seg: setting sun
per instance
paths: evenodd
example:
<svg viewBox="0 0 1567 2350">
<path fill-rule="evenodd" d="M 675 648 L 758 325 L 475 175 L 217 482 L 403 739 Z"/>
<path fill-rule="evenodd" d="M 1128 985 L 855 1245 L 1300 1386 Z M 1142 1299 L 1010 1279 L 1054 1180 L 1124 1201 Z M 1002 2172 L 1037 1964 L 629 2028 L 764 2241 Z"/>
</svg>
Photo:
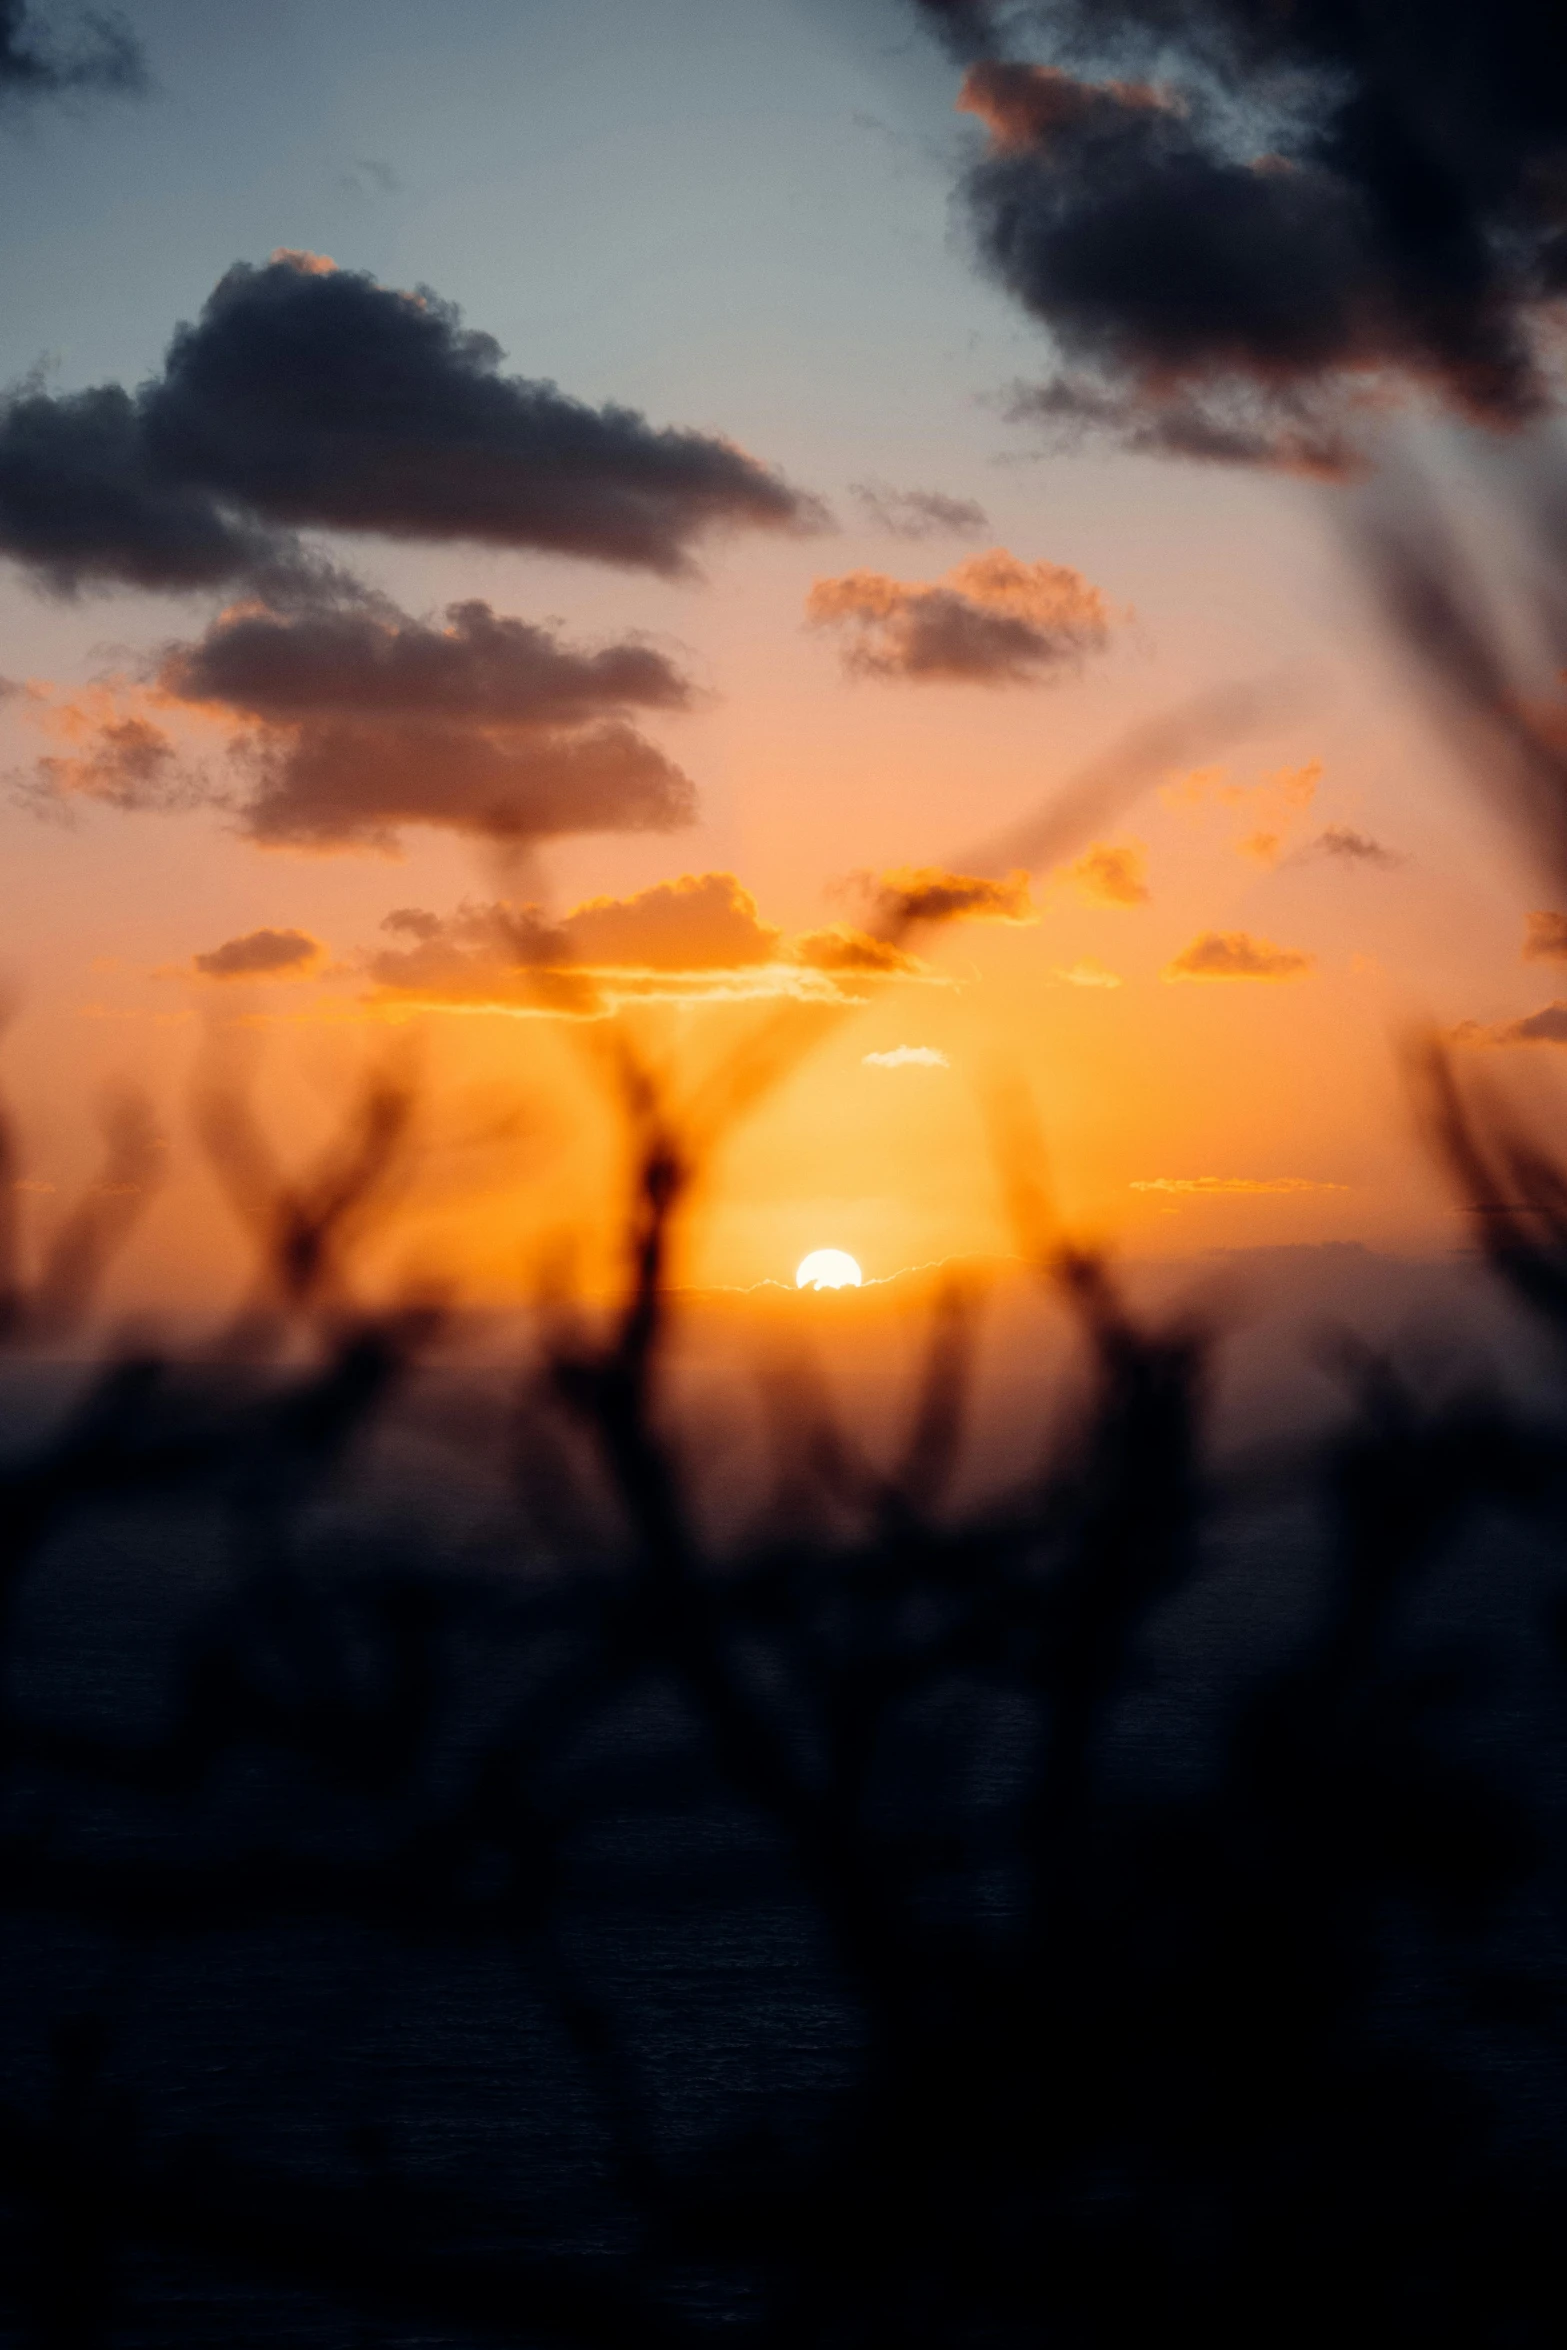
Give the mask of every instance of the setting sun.
<svg viewBox="0 0 1567 2350">
<path fill-rule="evenodd" d="M 841 1250 L 827 1248 L 811 1252 L 799 1264 L 796 1274 L 797 1288 L 836 1289 L 846 1286 L 861 1287 L 863 1278 L 860 1266 L 853 1257 Z"/>
</svg>

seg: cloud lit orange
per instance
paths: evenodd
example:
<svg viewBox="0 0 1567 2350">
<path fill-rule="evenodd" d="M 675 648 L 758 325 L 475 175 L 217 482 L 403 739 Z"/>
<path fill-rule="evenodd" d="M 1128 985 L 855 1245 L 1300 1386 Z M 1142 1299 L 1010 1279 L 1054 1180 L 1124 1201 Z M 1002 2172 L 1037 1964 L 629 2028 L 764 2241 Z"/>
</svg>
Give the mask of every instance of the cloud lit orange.
<svg viewBox="0 0 1567 2350">
<path fill-rule="evenodd" d="M 1146 848 L 1140 841 L 1120 844 L 1094 844 L 1071 866 L 1069 878 L 1088 902 L 1105 906 L 1130 907 L 1146 903 L 1150 896 L 1146 878 Z"/>
<path fill-rule="evenodd" d="M 1239 931 L 1224 932 L 1208 931 L 1196 938 L 1171 961 L 1162 975 L 1168 981 L 1287 980 L 1306 976 L 1315 966 L 1312 956 Z"/>
<path fill-rule="evenodd" d="M 1047 562 L 1025 563 L 1000 547 L 962 562 L 938 582 L 904 582 L 867 570 L 816 581 L 806 601 L 806 619 L 814 626 L 838 630 L 845 639 L 843 660 L 850 672 L 887 679 L 992 684 L 1032 683 L 1072 666 L 1107 643 L 1111 616 L 1103 595 L 1072 568 Z"/>
</svg>

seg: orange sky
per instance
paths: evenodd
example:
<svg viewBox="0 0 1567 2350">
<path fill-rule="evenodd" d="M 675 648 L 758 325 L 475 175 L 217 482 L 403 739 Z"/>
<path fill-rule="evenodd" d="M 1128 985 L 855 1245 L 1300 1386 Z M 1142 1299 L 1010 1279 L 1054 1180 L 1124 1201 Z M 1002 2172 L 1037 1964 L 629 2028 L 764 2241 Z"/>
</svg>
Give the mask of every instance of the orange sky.
<svg viewBox="0 0 1567 2350">
<path fill-rule="evenodd" d="M 866 179 L 866 267 L 878 266 L 907 172 L 908 303 L 942 353 L 922 378 L 905 365 L 893 320 L 883 350 L 857 343 L 840 271 L 787 279 L 798 354 L 787 399 L 768 377 L 764 288 L 746 294 L 732 347 L 650 352 L 644 319 L 620 353 L 539 287 L 522 364 L 597 399 L 624 387 L 654 413 L 729 434 L 826 502 L 834 526 L 813 536 L 721 535 L 684 578 L 475 545 L 335 539 L 372 587 L 437 631 L 448 605 L 479 598 L 583 648 L 647 643 L 692 682 L 690 706 L 644 711 L 640 733 L 696 787 L 697 820 L 681 829 L 556 837 L 524 852 L 416 820 L 386 846 L 267 846 L 245 836 L 233 723 L 150 683 L 166 646 L 198 639 L 226 602 L 121 591 L 50 600 L 13 570 L 0 583 L 3 763 L 19 789 L 0 813 L 8 882 L 9 1090 L 24 1132 L 26 1213 L 40 1231 L 92 1164 L 94 1099 L 119 1078 L 145 1086 L 167 1127 L 170 1175 L 119 1275 L 125 1299 L 188 1306 L 236 1279 L 233 1224 L 190 1134 L 189 1098 L 201 1066 L 244 1067 L 285 1161 L 318 1145 L 368 1064 L 404 1052 L 425 1096 L 426 1162 L 379 1254 L 384 1273 L 438 1275 L 477 1301 L 519 1295 L 569 1233 L 591 1253 L 611 1224 L 616 1161 L 593 1030 L 624 1021 L 678 1096 L 795 996 L 803 1044 L 789 1071 L 714 1151 L 682 1275 L 699 1284 L 785 1280 L 808 1247 L 847 1247 L 871 1275 L 1014 1246 L 986 1128 L 997 1087 L 1027 1090 L 1072 1227 L 1138 1253 L 1354 1237 L 1406 1251 L 1451 1245 L 1458 1228 L 1412 1128 L 1397 1064 L 1413 1026 L 1471 1024 L 1467 1058 L 1549 1110 L 1557 1089 L 1550 1045 L 1493 1041 L 1567 988 L 1549 960 L 1522 958 L 1527 916 L 1554 898 L 1393 662 L 1343 548 L 1334 488 L 1096 453 L 1028 455 L 992 398 L 1021 330 L 949 251 L 936 175 L 844 127 L 842 169 Z M 971 853 L 1044 806 L 1133 729 L 1225 684 L 1265 681 L 1269 697 L 1252 731 L 1149 774 L 1028 877 L 1028 920 L 957 919 L 902 940 L 917 969 L 879 973 L 829 943 L 877 931 L 873 877 L 909 866 L 972 873 Z M 260 178 L 213 233 L 259 260 L 285 240 L 409 286 L 437 273 L 458 192 L 403 207 L 394 242 Z M 199 805 L 127 811 L 73 788 L 106 720 L 164 727 L 209 791 Z M 851 486 L 869 480 L 976 505 L 983 521 L 900 539 Z M 210 256 L 177 252 L 148 272 L 149 350 L 210 291 Z M 460 290 L 472 325 L 514 327 L 521 302 L 494 236 Z M 211 977 L 195 963 L 267 930 L 314 942 L 271 975 Z M 534 941 L 526 983 L 495 980 L 498 907 Z M 14 373 L 57 320 L 53 292 L 12 332 Z M 937 64 L 924 61 L 903 130 L 937 120 Z M 741 958 L 702 931 L 702 907 L 752 926 Z M 462 991 L 427 980 L 435 952 L 468 956 Z M 640 947 L 655 888 L 694 882 Z M 93 358 L 99 376 L 151 364 L 130 342 Z"/>
</svg>

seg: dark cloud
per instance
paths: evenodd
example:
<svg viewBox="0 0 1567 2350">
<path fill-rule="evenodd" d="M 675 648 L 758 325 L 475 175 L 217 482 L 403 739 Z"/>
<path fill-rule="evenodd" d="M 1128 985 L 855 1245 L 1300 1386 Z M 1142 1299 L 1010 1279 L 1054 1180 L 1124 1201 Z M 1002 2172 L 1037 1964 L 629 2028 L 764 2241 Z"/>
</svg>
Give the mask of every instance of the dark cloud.
<svg viewBox="0 0 1567 2350">
<path fill-rule="evenodd" d="M 1567 1044 L 1567 1002 L 1556 1000 L 1530 1015 L 1495 1024 L 1465 1021 L 1453 1033 L 1453 1041 L 1460 1044 L 1506 1046 L 1542 1043 L 1553 1045 Z"/>
<path fill-rule="evenodd" d="M 1310 845 L 1309 853 L 1328 857 L 1340 862 L 1392 868 L 1404 862 L 1402 857 L 1368 835 L 1346 826 L 1329 826 Z"/>
<path fill-rule="evenodd" d="M 242 816 L 242 829 L 263 845 L 324 849 L 351 847 L 393 849 L 404 826 L 434 827 L 508 843 L 593 832 L 673 830 L 695 819 L 695 789 L 680 769 L 629 725 L 613 721 L 584 730 L 507 738 L 455 726 L 365 722 L 326 721 L 281 736 L 271 732 L 253 738 L 243 754 L 253 782 Z"/>
<path fill-rule="evenodd" d="M 1109 637 L 1109 614 L 1102 595 L 1073 569 L 1046 563 L 1026 564 L 999 548 L 961 563 L 939 583 L 905 583 L 876 572 L 860 571 L 816 582 L 807 598 L 807 619 L 813 624 L 845 634 L 844 666 L 861 675 L 918 682 L 1032 683 L 1076 665 L 1087 652 L 1101 649 Z"/>
<path fill-rule="evenodd" d="M 1028 874 L 1020 870 L 1002 879 L 959 874 L 935 867 L 894 869 L 878 877 L 871 887 L 883 923 L 900 929 L 917 923 L 975 919 L 1017 924 L 1032 923 L 1037 917 L 1030 899 Z"/>
<path fill-rule="evenodd" d="M 870 482 L 851 484 L 851 493 L 866 520 L 889 535 L 909 542 L 944 536 L 974 536 L 984 534 L 990 527 L 986 512 L 975 500 L 956 498 L 937 491 L 899 490 L 884 484 Z"/>
<path fill-rule="evenodd" d="M 1567 1003 L 1556 1001 L 1537 1012 L 1507 1025 L 1497 1033 L 1497 1042 L 1543 1042 L 1555 1044 L 1567 1043 Z"/>
<path fill-rule="evenodd" d="M 968 62 L 988 55 L 999 36 L 999 21 L 1001 13 L 991 0 L 913 0 L 916 11 L 936 37 L 959 62 Z"/>
<path fill-rule="evenodd" d="M 1529 960 L 1567 961 L 1567 914 L 1551 910 L 1537 910 L 1528 913 L 1522 959 Z"/>
<path fill-rule="evenodd" d="M 160 687 L 179 700 L 220 703 L 266 722 L 295 723 L 327 715 L 443 719 L 490 726 L 574 725 L 627 707 L 686 708 L 692 699 L 689 683 L 664 655 L 641 642 L 624 641 L 587 653 L 564 645 L 557 629 L 498 614 L 480 599 L 448 606 L 444 628 L 384 608 L 316 610 L 291 616 L 261 609 L 228 613 L 195 642 L 170 648 L 159 670 Z"/>
<path fill-rule="evenodd" d="M 690 700 L 689 685 L 663 654 L 634 639 L 586 651 L 564 644 L 556 631 L 497 614 L 479 600 L 450 607 L 442 628 L 385 606 L 278 613 L 240 608 L 221 617 L 198 640 L 165 648 L 149 685 L 96 690 L 46 717 L 71 748 L 41 763 L 41 780 L 58 798 L 80 793 L 125 807 L 167 804 L 174 788 L 193 789 L 171 733 L 178 719 L 219 735 L 230 780 L 221 789 L 247 835 L 269 846 L 394 848 L 401 827 L 418 824 L 509 842 L 584 832 L 672 829 L 693 819 L 696 795 L 688 778 L 629 721 L 635 708 L 678 709 Z"/>
<path fill-rule="evenodd" d="M 821 508 L 730 442 L 696 431 L 656 428 L 628 407 L 591 408 L 548 383 L 502 373 L 500 346 L 427 289 L 405 294 L 306 254 L 280 254 L 264 267 L 236 264 L 218 284 L 195 324 L 177 328 L 160 373 L 132 394 L 115 385 L 56 397 L 30 384 L 0 410 L 0 548 L 56 589 L 104 581 L 180 590 L 242 580 L 275 598 L 308 564 L 293 533 L 318 528 L 545 550 L 676 575 L 691 568 L 695 544 L 720 528 L 806 529 L 822 521 Z"/>
<path fill-rule="evenodd" d="M 221 981 L 245 978 L 295 978 L 310 975 L 321 962 L 323 951 L 318 941 L 300 930 L 263 928 L 230 940 L 210 951 L 193 956 L 193 969 L 204 977 Z"/>
<path fill-rule="evenodd" d="M 80 20 L 65 40 L 46 30 L 25 0 L 0 0 L 0 104 L 88 91 L 135 94 L 146 88 L 146 71 L 142 53 L 131 31 L 117 15 L 96 11 Z"/>
<path fill-rule="evenodd" d="M 1202 934 L 1175 957 L 1162 974 L 1166 980 L 1215 981 L 1235 980 L 1278 981 L 1305 976 L 1314 968 L 1314 957 L 1241 932 L 1209 932 Z"/>
<path fill-rule="evenodd" d="M 116 385 L 57 397 L 29 385 L 0 401 L 0 552 L 28 568 L 42 585 L 62 594 L 103 583 L 174 592 L 218 588 L 241 580 L 280 603 L 316 591 L 324 584 L 322 565 L 312 563 L 293 536 L 223 504 L 203 488 L 165 478 L 149 460 L 141 404 Z"/>
<path fill-rule="evenodd" d="M 965 181 L 965 203 L 983 262 L 1051 334 L 1068 370 L 1040 394 L 1036 415 L 1069 428 L 1106 427 L 1139 446 L 1222 460 L 1339 469 L 1349 458 L 1361 403 L 1401 384 L 1470 419 L 1506 428 L 1542 414 L 1552 400 L 1541 340 L 1548 305 L 1567 288 L 1567 14 L 1534 0 L 1345 8 L 1330 0 L 1064 0 L 1010 10 L 949 0 L 915 0 L 919 15 L 968 69 L 960 104 L 986 124 L 990 150 Z"/>
</svg>

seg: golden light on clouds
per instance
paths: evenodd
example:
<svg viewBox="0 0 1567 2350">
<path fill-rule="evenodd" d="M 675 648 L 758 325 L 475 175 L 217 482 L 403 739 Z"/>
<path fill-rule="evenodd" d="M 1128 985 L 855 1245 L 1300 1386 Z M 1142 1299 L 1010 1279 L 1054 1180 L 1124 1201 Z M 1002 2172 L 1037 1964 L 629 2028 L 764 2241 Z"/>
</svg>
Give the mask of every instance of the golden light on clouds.
<svg viewBox="0 0 1567 2350">
<path fill-rule="evenodd" d="M 1132 1180 L 1127 1188 L 1140 1192 L 1203 1196 L 1266 1195 L 1346 1191 L 1349 1187 L 1341 1183 L 1301 1177 L 1254 1177 L 1204 1175 L 1188 1177 L 1158 1177 Z"/>
<path fill-rule="evenodd" d="M 1146 876 L 1147 850 L 1141 841 L 1131 841 L 1120 844 L 1093 844 L 1070 868 L 1069 878 L 1081 896 L 1094 905 L 1129 908 L 1147 903 L 1150 894 Z"/>
<path fill-rule="evenodd" d="M 1119 975 L 1090 958 L 1085 958 L 1070 966 L 1057 968 L 1052 975 L 1059 982 L 1080 988 L 1111 990 L 1120 988 L 1124 983 Z"/>
<path fill-rule="evenodd" d="M 1239 855 L 1268 868 L 1278 862 L 1314 802 L 1322 775 L 1322 761 L 1314 759 L 1297 766 L 1280 768 L 1250 783 L 1233 781 L 1225 768 L 1209 767 L 1194 770 L 1161 788 L 1160 798 L 1169 810 L 1197 822 L 1214 810 L 1230 812 L 1245 828 L 1233 843 Z"/>
<path fill-rule="evenodd" d="M 1161 976 L 1167 981 L 1284 981 L 1306 976 L 1315 968 L 1315 958 L 1309 954 L 1283 947 L 1241 931 L 1210 931 L 1200 934 L 1169 963 Z"/>
<path fill-rule="evenodd" d="M 807 623 L 840 634 L 846 671 L 883 680 L 992 686 L 1034 684 L 1078 665 L 1087 653 L 1102 649 L 1108 639 L 1111 615 L 1103 595 L 1075 569 L 1046 561 L 1026 562 L 999 546 L 960 563 L 938 581 L 906 582 L 867 569 L 816 581 L 806 600 Z"/>
</svg>

